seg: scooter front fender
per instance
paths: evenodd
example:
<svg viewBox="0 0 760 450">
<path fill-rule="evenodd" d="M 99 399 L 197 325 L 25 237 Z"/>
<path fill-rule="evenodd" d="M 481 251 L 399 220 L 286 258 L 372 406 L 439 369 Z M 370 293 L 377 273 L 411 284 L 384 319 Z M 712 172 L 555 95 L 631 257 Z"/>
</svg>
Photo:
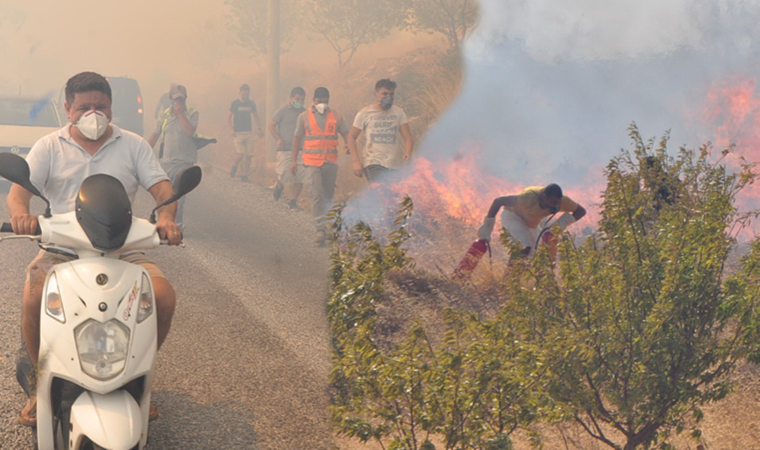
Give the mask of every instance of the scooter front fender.
<svg viewBox="0 0 760 450">
<path fill-rule="evenodd" d="M 73 448 L 78 449 L 82 443 L 85 436 L 98 446 L 112 450 L 129 450 L 135 447 L 140 440 L 143 427 L 143 419 L 139 405 L 129 393 L 120 390 L 105 394 L 98 394 L 86 391 L 81 394 L 71 407 L 71 429 L 70 440 L 74 443 Z"/>
</svg>

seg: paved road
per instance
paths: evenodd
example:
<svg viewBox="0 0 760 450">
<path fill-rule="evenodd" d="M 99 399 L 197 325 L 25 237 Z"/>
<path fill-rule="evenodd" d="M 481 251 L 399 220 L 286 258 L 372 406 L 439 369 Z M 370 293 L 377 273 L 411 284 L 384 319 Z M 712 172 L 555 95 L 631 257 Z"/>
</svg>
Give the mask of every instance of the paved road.
<svg viewBox="0 0 760 450">
<path fill-rule="evenodd" d="M 158 358 L 154 400 L 162 415 L 150 426 L 150 450 L 179 449 L 335 449 L 328 420 L 329 335 L 325 316 L 328 264 L 328 250 L 315 248 L 308 213 L 291 211 L 282 202 L 275 204 L 268 189 L 232 181 L 226 175 L 206 170 L 202 185 L 189 197 L 186 212 L 188 232 L 186 249 L 163 247 L 151 253 L 177 289 L 178 305 L 172 331 Z M 28 242 L 0 243 L 0 306 L 5 312 L 0 318 L 0 449 L 32 449 L 31 431 L 16 424 L 15 417 L 25 398 L 15 381 L 14 355 L 18 344 L 23 267 L 36 251 Z M 144 195 L 138 198 L 136 211 L 147 209 L 152 201 Z M 3 205 L 0 219 L 7 220 L 7 213 Z"/>
</svg>

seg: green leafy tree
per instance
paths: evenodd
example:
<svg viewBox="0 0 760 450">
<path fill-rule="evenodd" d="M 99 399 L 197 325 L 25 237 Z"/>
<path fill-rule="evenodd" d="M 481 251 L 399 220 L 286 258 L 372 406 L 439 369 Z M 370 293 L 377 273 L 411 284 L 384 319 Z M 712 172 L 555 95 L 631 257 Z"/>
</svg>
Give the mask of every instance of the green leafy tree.
<svg viewBox="0 0 760 450">
<path fill-rule="evenodd" d="M 410 236 L 406 229 L 406 221 L 412 210 L 411 200 L 407 198 L 401 205 L 394 227 L 382 245 L 365 224 L 359 223 L 343 234 L 341 214 L 331 216 L 341 243 L 332 252 L 332 295 L 327 307 L 333 339 L 333 369 L 331 375 L 333 394 L 332 418 L 339 432 L 366 442 L 371 440 L 388 449 L 434 449 L 431 437 L 436 436 L 443 441 L 446 449 L 471 449 L 508 450 L 512 448 L 510 436 L 517 428 L 525 428 L 542 416 L 542 410 L 551 410 L 543 382 L 546 369 L 534 347 L 516 341 L 510 325 L 502 319 L 482 320 L 464 311 L 450 310 L 445 311 L 445 335 L 441 343 L 433 343 L 420 323 L 413 323 L 399 339 L 384 341 L 377 333 L 377 308 L 385 299 L 384 291 L 388 272 L 412 269 L 413 261 L 406 256 L 403 246 Z"/>
<path fill-rule="evenodd" d="M 303 21 L 308 29 L 325 39 L 337 54 L 339 67 L 344 67 L 349 64 L 359 48 L 363 45 L 369 44 L 387 36 L 393 28 L 399 27 L 403 19 L 403 0 L 332 0 L 328 1 L 316 0 L 302 0 Z"/>
<path fill-rule="evenodd" d="M 413 32 L 442 33 L 447 40 L 450 51 L 454 52 L 458 51 L 464 40 L 474 29 L 478 16 L 478 7 L 477 0 L 412 0 L 410 4 L 405 22 L 405 28 Z"/>
<path fill-rule="evenodd" d="M 695 150 L 681 149 L 675 159 L 667 158 L 667 134 L 659 142 L 642 140 L 634 124 L 629 130 L 635 147 L 613 159 L 606 168 L 607 183 L 600 209 L 599 233 L 578 246 L 566 235 L 561 242 L 558 278 L 551 269 L 545 249 L 533 261 L 515 263 L 507 277 L 509 317 L 521 339 L 541 349 L 543 360 L 552 370 L 546 375 L 549 394 L 560 406 L 561 417 L 577 422 L 588 434 L 612 448 L 667 447 L 667 437 L 690 427 L 693 436 L 699 436 L 697 425 L 702 416 L 701 406 L 724 398 L 731 389 L 727 378 L 739 360 L 747 355 L 756 336 L 760 245 L 755 241 L 738 274 L 727 278 L 724 271 L 728 255 L 735 246 L 737 234 L 755 214 L 739 214 L 736 205 L 737 194 L 756 178 L 751 164 L 743 161 L 733 174 L 724 159 L 733 149 L 724 150 L 715 163 L 710 144 Z"/>
<path fill-rule="evenodd" d="M 225 4 L 229 7 L 230 11 L 227 17 L 228 21 L 228 27 L 237 34 L 238 40 L 242 46 L 251 50 L 255 54 L 266 55 L 269 35 L 268 20 L 268 0 L 225 0 Z M 301 7 L 301 0 L 280 0 L 280 35 L 281 51 L 285 52 L 291 47 L 294 37 L 298 30 Z"/>
</svg>

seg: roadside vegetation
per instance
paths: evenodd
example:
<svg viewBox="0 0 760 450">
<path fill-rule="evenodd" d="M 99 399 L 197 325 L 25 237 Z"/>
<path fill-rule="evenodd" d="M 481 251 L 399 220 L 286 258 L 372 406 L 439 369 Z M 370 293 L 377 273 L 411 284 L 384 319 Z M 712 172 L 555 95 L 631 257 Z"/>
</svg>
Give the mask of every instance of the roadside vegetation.
<svg viewBox="0 0 760 450">
<path fill-rule="evenodd" d="M 758 213 L 737 210 L 737 195 L 757 178 L 752 164 L 737 157 L 732 148 L 716 151 L 711 145 L 669 153 L 667 133 L 661 140 L 643 140 L 634 124 L 630 129 L 632 146 L 608 162 L 597 231 L 582 240 L 562 235 L 558 265 L 552 269 L 547 251 L 540 251 L 532 261 L 515 261 L 491 283 L 461 285 L 441 274 L 421 269 L 406 250 L 415 240 L 411 197 L 400 203 L 394 222 L 384 230 L 373 230 L 364 223 L 347 224 L 337 209 L 333 218 L 337 240 L 332 252 L 332 292 L 327 311 L 333 335 L 332 419 L 340 434 L 386 449 L 512 449 L 517 441 L 541 448 L 548 428 L 575 427 L 600 449 L 671 448 L 676 437 L 686 435 L 694 446 L 702 439 L 700 425 L 705 407 L 722 401 L 732 390 L 731 376 L 739 366 L 760 361 L 759 337 L 760 241 L 753 240 L 731 272 L 725 270 L 742 232 Z M 502 244 L 512 246 L 505 235 Z"/>
</svg>

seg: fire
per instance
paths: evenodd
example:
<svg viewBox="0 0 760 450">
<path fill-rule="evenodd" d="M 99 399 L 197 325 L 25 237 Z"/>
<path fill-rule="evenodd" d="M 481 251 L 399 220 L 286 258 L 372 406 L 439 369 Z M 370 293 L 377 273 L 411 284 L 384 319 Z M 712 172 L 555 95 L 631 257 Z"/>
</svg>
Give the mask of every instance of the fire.
<svg viewBox="0 0 760 450">
<path fill-rule="evenodd" d="M 734 79 L 714 84 L 708 92 L 704 112 L 704 118 L 708 126 L 714 127 L 715 139 L 715 144 L 720 147 L 726 147 L 733 143 L 737 145 L 742 155 L 757 160 L 760 155 L 760 111 L 760 98 L 756 94 L 756 80 L 752 78 L 735 77 Z"/>
<path fill-rule="evenodd" d="M 433 160 L 423 157 L 415 157 L 409 170 L 405 171 L 408 175 L 386 188 L 382 183 L 373 184 L 365 194 L 368 198 L 379 199 L 387 207 L 392 207 L 403 195 L 409 195 L 415 203 L 415 216 L 431 218 L 435 220 L 454 219 L 462 223 L 462 233 L 469 232 L 473 235 L 482 222 L 493 200 L 501 196 L 517 194 L 525 188 L 525 184 L 508 180 L 488 173 L 482 169 L 483 159 L 478 146 L 470 146 L 461 150 L 454 159 Z M 562 186 L 566 194 L 584 206 L 590 214 L 583 221 L 585 226 L 595 227 L 598 216 L 594 206 L 599 200 L 600 194 L 604 187 L 604 179 L 601 166 L 589 168 L 589 178 L 597 181 L 580 186 Z M 534 185 L 548 184 L 556 180 L 542 180 Z"/>
<path fill-rule="evenodd" d="M 713 130 L 715 143 L 718 148 L 726 147 L 732 144 L 736 145 L 736 153 L 731 162 L 737 164 L 736 158 L 743 157 L 751 162 L 760 162 L 760 96 L 756 91 L 756 79 L 752 77 L 736 76 L 726 81 L 715 83 L 708 89 L 706 101 L 702 113 L 702 124 Z M 738 200 L 741 209 L 746 210 L 760 207 L 760 185 L 753 185 L 746 188 Z"/>
<path fill-rule="evenodd" d="M 417 210 L 424 214 L 443 214 L 458 219 L 471 226 L 479 226 L 493 198 L 521 190 L 522 186 L 485 173 L 478 168 L 478 150 L 474 149 L 460 154 L 452 161 L 433 162 L 423 157 L 415 159 L 412 169 L 412 175 L 391 187 L 392 191 L 399 195 L 409 195 L 414 201 Z"/>
</svg>

